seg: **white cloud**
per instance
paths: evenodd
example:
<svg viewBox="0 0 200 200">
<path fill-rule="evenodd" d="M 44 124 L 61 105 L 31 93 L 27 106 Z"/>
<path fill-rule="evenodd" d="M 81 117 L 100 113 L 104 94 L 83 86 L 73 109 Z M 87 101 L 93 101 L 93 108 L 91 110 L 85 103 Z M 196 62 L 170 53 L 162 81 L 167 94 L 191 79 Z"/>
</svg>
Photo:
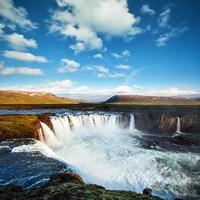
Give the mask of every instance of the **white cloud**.
<svg viewBox="0 0 200 200">
<path fill-rule="evenodd" d="M 141 13 L 145 14 L 154 15 L 155 15 L 155 11 L 154 10 L 150 8 L 148 4 L 144 4 L 141 9 Z"/>
<path fill-rule="evenodd" d="M 99 34 L 109 37 L 117 36 L 118 37 L 124 37 L 128 35 L 133 35 L 140 34 L 141 30 L 133 25 L 135 25 L 138 23 L 139 19 L 129 12 L 128 5 L 126 0 L 94 0 L 96 1 L 90 0 L 56 0 L 59 8 L 53 12 L 52 17 L 52 22 L 50 28 L 50 32 L 58 32 L 62 35 L 67 37 L 71 37 L 75 39 L 75 44 L 69 46 L 77 53 L 86 50 L 98 49 L 102 48 L 103 44 L 102 38 L 100 38 Z"/>
<path fill-rule="evenodd" d="M 47 82 L 43 85 L 44 91 L 60 94 L 63 94 L 67 92 L 72 88 L 73 88 L 73 84 L 71 80 L 67 79 L 65 80 L 51 81 Z M 40 87 L 36 88 L 36 89 L 40 90 Z"/>
<path fill-rule="evenodd" d="M 124 78 L 128 76 L 124 73 L 115 72 L 111 71 L 110 70 L 109 68 L 102 65 L 93 65 L 91 66 L 86 66 L 84 69 L 84 70 L 94 72 L 95 75 L 96 73 L 96 77 L 99 78 Z"/>
<path fill-rule="evenodd" d="M 118 58 L 126 57 L 130 56 L 130 51 L 129 50 L 125 50 L 119 53 L 113 52 L 112 55 L 113 57 Z"/>
<path fill-rule="evenodd" d="M 58 72 L 62 73 L 69 72 L 73 72 L 77 71 L 80 67 L 80 64 L 73 60 L 67 59 L 63 58 L 65 59 L 62 59 L 62 62 L 64 66 L 60 67 L 58 70 Z"/>
<path fill-rule="evenodd" d="M 113 52 L 115 53 L 112 53 L 112 56 L 116 58 L 121 58 L 123 56 L 121 54 L 117 53 Z"/>
<path fill-rule="evenodd" d="M 125 78 L 126 76 L 127 75 L 123 73 L 119 73 L 115 72 L 111 74 L 110 73 L 106 76 L 109 78 Z"/>
<path fill-rule="evenodd" d="M 44 57 L 42 56 L 36 56 L 32 54 L 27 52 L 13 51 L 4 51 L 3 56 L 9 58 L 18 60 L 28 62 L 35 62 L 44 63 L 49 61 Z"/>
<path fill-rule="evenodd" d="M 167 27 L 168 25 L 169 20 L 171 16 L 171 7 L 170 9 L 169 7 L 165 9 L 159 16 L 158 21 L 158 25 L 161 27 Z"/>
<path fill-rule="evenodd" d="M 95 53 L 94 58 L 103 58 L 103 55 L 100 53 L 96 54 Z"/>
<path fill-rule="evenodd" d="M 5 25 L 1 23 L 0 24 L 0 40 L 1 38 L 2 37 L 4 33 L 3 29 L 5 28 Z"/>
<path fill-rule="evenodd" d="M 109 73 L 109 69 L 103 66 L 98 66 L 96 67 L 99 72 L 102 73 L 106 74 Z"/>
<path fill-rule="evenodd" d="M 170 39 L 178 36 L 188 30 L 188 28 L 186 27 L 182 27 L 184 28 L 174 28 L 169 31 L 169 32 L 159 36 L 159 37 L 155 42 L 156 46 L 160 47 L 168 45 L 167 44 L 168 40 L 170 40 Z"/>
<path fill-rule="evenodd" d="M 116 68 L 119 69 L 123 69 L 127 70 L 131 69 L 131 66 L 129 65 L 119 64 L 121 65 L 117 65 Z"/>
<path fill-rule="evenodd" d="M 125 56 L 130 56 L 130 51 L 128 50 L 124 50 L 123 52 L 122 50 L 122 55 Z"/>
<path fill-rule="evenodd" d="M 104 87 L 92 86 L 82 85 L 75 83 L 68 79 L 64 80 L 48 81 L 40 84 L 30 85 L 25 84 L 23 87 L 23 85 L 11 87 L 1 87 L 0 89 L 3 90 L 7 89 L 11 90 L 32 91 L 41 91 L 50 92 L 56 94 L 64 95 L 68 97 L 70 97 L 89 100 L 92 101 L 104 101 L 110 97 L 114 95 L 121 94 L 135 95 L 158 96 L 187 96 L 185 97 L 199 96 L 200 94 L 200 90 L 190 88 L 186 88 L 182 87 L 172 86 L 168 88 L 163 89 L 151 90 L 151 88 L 143 88 L 143 87 L 139 85 L 121 84 L 123 85 Z M 1 64 L 0 67 L 1 69 Z"/>
<path fill-rule="evenodd" d="M 33 39 L 28 39 L 24 37 L 25 36 L 17 33 L 11 33 L 13 34 L 8 34 L 4 36 L 4 38 L 9 44 L 12 48 L 19 50 L 23 50 L 29 47 L 33 48 L 37 48 L 37 42 Z"/>
<path fill-rule="evenodd" d="M 21 28 L 32 29 L 36 28 L 36 25 L 29 19 L 28 18 L 28 14 L 26 10 L 22 7 L 18 7 L 18 8 L 14 6 L 13 0 L 0 0 L 0 16 L 4 17 L 3 18 L 8 20 L 13 24 L 20 26 Z"/>
<path fill-rule="evenodd" d="M 148 95 L 165 96 L 185 96 L 200 95 L 200 90 L 193 89 L 189 88 L 181 87 L 173 86 L 168 87 L 170 88 L 153 90 L 148 91 Z"/>
<path fill-rule="evenodd" d="M 102 66 L 96 66 L 96 68 L 98 72 L 97 77 L 100 78 L 122 78 L 126 77 L 126 74 L 122 73 L 115 72 L 111 73 L 109 72 L 109 68 Z"/>
<path fill-rule="evenodd" d="M 2 64 L 4 63 L 0 63 L 0 75 L 7 75 L 18 74 L 27 75 L 38 76 L 43 75 L 43 74 L 42 70 L 38 68 L 22 67 L 6 67 Z"/>
</svg>

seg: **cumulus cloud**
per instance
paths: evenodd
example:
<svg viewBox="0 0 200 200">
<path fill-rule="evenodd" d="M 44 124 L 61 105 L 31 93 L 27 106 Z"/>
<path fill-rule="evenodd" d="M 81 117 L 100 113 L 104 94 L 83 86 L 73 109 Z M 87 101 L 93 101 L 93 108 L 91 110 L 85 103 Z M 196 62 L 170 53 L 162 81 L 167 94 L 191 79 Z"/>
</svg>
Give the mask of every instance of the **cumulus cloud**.
<svg viewBox="0 0 200 200">
<path fill-rule="evenodd" d="M 94 58 L 103 58 L 103 55 L 100 53 L 96 54 L 95 53 Z"/>
<path fill-rule="evenodd" d="M 77 53 L 86 50 L 100 49 L 103 45 L 103 41 L 99 34 L 104 35 L 107 37 L 124 37 L 128 35 L 133 35 L 140 34 L 141 30 L 135 26 L 138 22 L 138 18 L 133 14 L 129 12 L 128 5 L 126 0 L 95 0 L 97 1 L 89 0 L 56 0 L 59 8 L 53 12 L 52 17 L 52 21 L 50 27 L 50 32 L 57 32 L 66 37 L 71 37 L 75 39 L 75 44 L 69 46 Z"/>
<path fill-rule="evenodd" d="M 15 25 L 17 25 L 22 28 L 31 29 L 32 29 L 36 28 L 36 24 L 31 21 L 28 17 L 28 14 L 26 10 L 22 7 L 16 7 L 14 4 L 13 0 L 1 0 L 0 3 L 0 16 L 7 20 L 11 23 Z"/>
<path fill-rule="evenodd" d="M 168 41 L 172 38 L 176 37 L 182 34 L 183 33 L 189 29 L 186 27 L 182 27 L 184 28 L 173 28 L 168 32 L 164 34 L 159 36 L 159 38 L 155 41 L 155 45 L 159 47 L 166 46 Z"/>
<path fill-rule="evenodd" d="M 121 65 L 117 65 L 116 68 L 118 69 L 127 70 L 131 69 L 131 66 L 129 65 L 119 64 Z"/>
<path fill-rule="evenodd" d="M 25 36 L 17 33 L 11 33 L 13 34 L 8 34 L 4 36 L 4 38 L 9 44 L 12 48 L 19 50 L 23 50 L 29 47 L 33 48 L 37 48 L 37 42 L 33 39 L 28 39 L 24 37 Z"/>
<path fill-rule="evenodd" d="M 159 27 L 167 27 L 168 25 L 169 20 L 171 16 L 171 8 L 168 7 L 159 15 L 158 22 Z"/>
<path fill-rule="evenodd" d="M 61 80 L 57 81 L 52 81 L 47 83 L 47 86 L 52 87 L 65 87 L 69 88 L 72 87 L 72 81 L 70 80 Z"/>
<path fill-rule="evenodd" d="M 5 67 L 3 63 L 0 63 L 0 75 L 5 75 L 3 76 L 7 75 L 18 74 L 27 75 L 38 76 L 43 75 L 43 74 L 42 70 L 38 68 L 22 67 Z"/>
<path fill-rule="evenodd" d="M 125 50 L 119 53 L 113 52 L 112 55 L 113 57 L 118 58 L 126 57 L 130 56 L 130 51 L 129 50 Z"/>
<path fill-rule="evenodd" d="M 144 4 L 141 9 L 141 13 L 145 14 L 154 15 L 155 15 L 155 11 L 154 10 L 150 8 L 148 4 Z"/>
<path fill-rule="evenodd" d="M 36 62 L 43 63 L 48 62 L 47 58 L 46 58 L 42 56 L 37 56 L 27 52 L 13 51 L 4 51 L 3 56 L 9 58 L 22 61 L 29 62 Z"/>
<path fill-rule="evenodd" d="M 62 73 L 69 72 L 73 72 L 77 71 L 80 67 L 80 64 L 77 62 L 76 61 L 64 58 L 65 59 L 62 59 L 63 66 L 58 69 L 58 72 Z"/>
<path fill-rule="evenodd" d="M 200 95 L 200 90 L 193 89 L 189 88 L 182 87 L 172 86 L 168 87 L 170 88 L 162 89 L 152 90 L 148 91 L 148 95 L 165 96 L 185 96 Z"/>
</svg>

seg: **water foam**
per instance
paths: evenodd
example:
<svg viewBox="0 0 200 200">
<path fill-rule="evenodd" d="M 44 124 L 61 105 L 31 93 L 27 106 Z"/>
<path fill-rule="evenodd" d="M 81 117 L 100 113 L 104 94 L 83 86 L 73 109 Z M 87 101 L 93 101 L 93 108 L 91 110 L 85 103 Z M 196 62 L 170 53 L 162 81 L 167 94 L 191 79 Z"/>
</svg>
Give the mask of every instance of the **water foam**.
<svg viewBox="0 0 200 200">
<path fill-rule="evenodd" d="M 188 165 L 195 166 L 200 158 L 199 156 L 191 153 L 185 154 L 186 153 L 164 152 L 147 149 L 143 149 L 135 136 L 142 134 L 134 128 L 134 115 L 130 115 L 128 126 L 122 115 L 118 114 L 104 114 L 92 113 L 90 114 L 82 114 L 74 115 L 70 114 L 63 116 L 55 116 L 51 117 L 51 120 L 55 134 L 55 138 L 51 137 L 53 132 L 48 129 L 43 130 L 46 139 L 50 132 L 50 141 L 46 140 L 53 149 L 59 158 L 61 158 L 70 164 L 80 169 L 79 173 L 83 177 L 86 182 L 94 183 L 102 185 L 110 189 L 118 189 L 133 190 L 140 193 L 145 187 L 149 187 L 153 189 L 154 193 L 167 199 L 171 199 L 180 194 L 188 194 L 189 190 L 188 186 L 193 181 L 183 169 L 183 165 Z M 55 148 L 54 142 L 59 145 Z"/>
</svg>

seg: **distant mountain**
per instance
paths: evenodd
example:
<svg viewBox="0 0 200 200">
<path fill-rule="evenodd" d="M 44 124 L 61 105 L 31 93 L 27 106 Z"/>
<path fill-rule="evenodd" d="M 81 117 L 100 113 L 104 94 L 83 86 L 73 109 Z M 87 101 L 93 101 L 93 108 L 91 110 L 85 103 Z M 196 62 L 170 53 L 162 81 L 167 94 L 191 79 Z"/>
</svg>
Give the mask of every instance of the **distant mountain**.
<svg viewBox="0 0 200 200">
<path fill-rule="evenodd" d="M 133 95 L 117 95 L 113 96 L 103 103 L 120 104 L 134 104 L 139 105 L 137 104 L 146 105 L 200 105 L 200 99 L 198 98 L 179 97 L 170 97 L 152 96 Z"/>
<path fill-rule="evenodd" d="M 7 90 L 3 91 L 0 91 L 0 104 L 65 104 L 74 103 L 78 103 L 81 101 L 74 99 L 62 97 L 59 97 L 53 94 L 45 92 L 36 92 L 18 91 L 14 91 Z"/>
</svg>

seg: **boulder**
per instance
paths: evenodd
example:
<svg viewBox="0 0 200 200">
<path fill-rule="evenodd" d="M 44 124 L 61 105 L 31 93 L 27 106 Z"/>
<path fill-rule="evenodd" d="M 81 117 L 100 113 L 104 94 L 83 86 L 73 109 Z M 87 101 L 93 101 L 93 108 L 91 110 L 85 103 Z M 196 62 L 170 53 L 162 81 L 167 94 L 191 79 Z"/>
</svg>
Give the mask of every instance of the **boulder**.
<svg viewBox="0 0 200 200">
<path fill-rule="evenodd" d="M 51 176 L 50 179 L 49 183 L 55 185 L 56 185 L 67 182 L 75 182 L 80 184 L 84 184 L 84 182 L 80 176 L 72 172 L 60 172 L 62 173 L 58 173 Z"/>
<path fill-rule="evenodd" d="M 145 188 L 143 191 L 143 194 L 146 195 L 151 196 L 152 191 L 153 190 L 149 188 Z"/>
</svg>

